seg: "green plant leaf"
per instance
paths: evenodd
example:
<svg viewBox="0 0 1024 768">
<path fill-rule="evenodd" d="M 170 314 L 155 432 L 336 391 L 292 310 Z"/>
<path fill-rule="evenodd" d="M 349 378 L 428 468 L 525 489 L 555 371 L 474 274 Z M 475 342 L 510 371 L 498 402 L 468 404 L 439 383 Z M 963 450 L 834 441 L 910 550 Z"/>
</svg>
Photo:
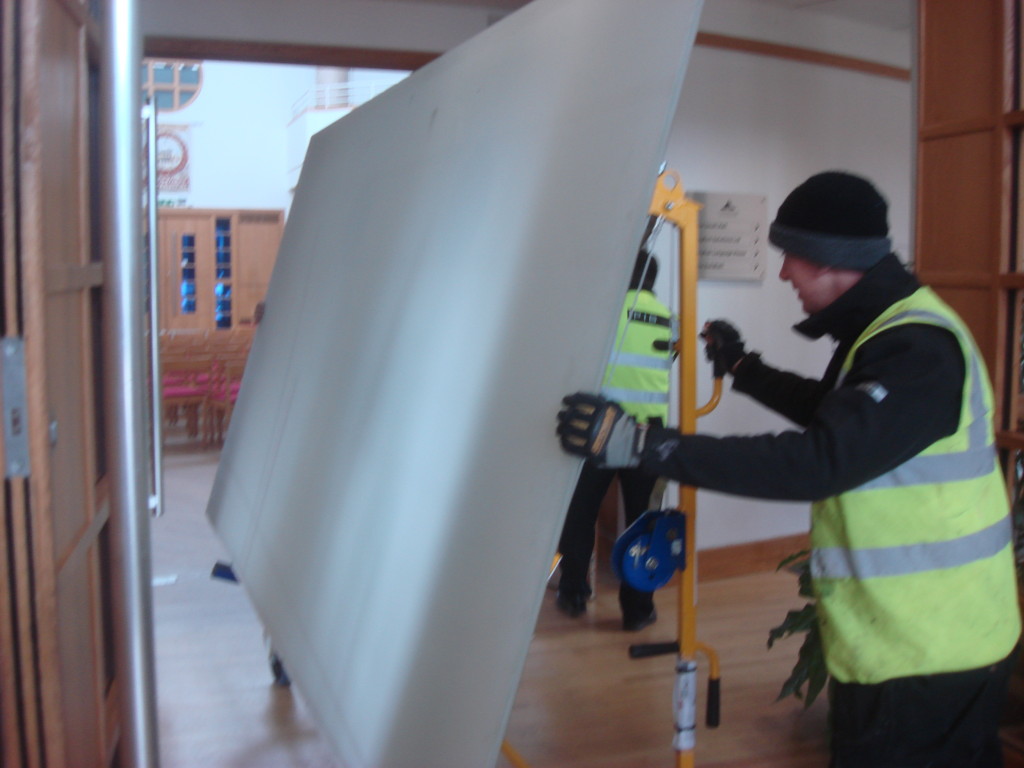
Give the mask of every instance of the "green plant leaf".
<svg viewBox="0 0 1024 768">
<path fill-rule="evenodd" d="M 801 568 L 798 574 L 798 596 L 811 599 L 816 597 L 812 581 L 810 567 L 810 561 L 809 558 L 802 563 Z"/>
<path fill-rule="evenodd" d="M 782 623 L 770 630 L 767 644 L 770 649 L 776 640 L 798 633 L 807 632 L 816 625 L 817 620 L 816 605 L 808 602 L 802 609 L 788 611 Z"/>
<path fill-rule="evenodd" d="M 805 708 L 810 707 L 825 685 L 828 678 L 828 673 L 824 658 L 819 629 L 817 623 L 809 630 L 799 652 L 797 666 L 801 667 L 802 675 L 807 681 L 807 692 L 802 697 L 798 691 L 797 697 L 803 699 Z"/>
<path fill-rule="evenodd" d="M 786 557 L 777 566 L 776 571 L 779 571 L 800 560 L 805 559 L 809 560 L 810 554 L 810 550 L 801 550 Z"/>
<path fill-rule="evenodd" d="M 807 670 L 802 668 L 797 663 L 794 667 L 789 677 L 783 684 L 777 697 L 776 701 L 779 701 L 791 695 L 801 699 L 800 687 L 807 681 Z"/>
<path fill-rule="evenodd" d="M 825 661 L 817 614 L 816 603 L 812 600 L 801 609 L 788 611 L 783 622 L 769 631 L 768 648 L 772 648 L 775 641 L 798 633 L 806 634 L 799 650 L 797 660 L 789 676 L 781 687 L 777 700 L 792 696 L 803 701 L 805 709 L 810 707 L 827 684 L 829 675 Z M 810 570 L 810 553 L 805 550 L 788 557 L 781 562 L 777 570 L 792 565 L 798 576 L 798 592 L 801 597 L 814 598 Z"/>
<path fill-rule="evenodd" d="M 796 573 L 798 578 L 798 593 L 800 597 L 811 598 L 815 597 L 812 584 L 810 568 L 810 550 L 802 550 L 787 557 L 780 562 L 776 570 L 788 569 Z"/>
</svg>

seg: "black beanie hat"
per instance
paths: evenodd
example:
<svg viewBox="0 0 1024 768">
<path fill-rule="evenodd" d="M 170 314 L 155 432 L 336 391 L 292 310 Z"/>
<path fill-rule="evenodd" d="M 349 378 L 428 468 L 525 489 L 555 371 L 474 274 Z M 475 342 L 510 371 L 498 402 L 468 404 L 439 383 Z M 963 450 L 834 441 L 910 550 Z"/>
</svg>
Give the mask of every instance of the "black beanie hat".
<svg viewBox="0 0 1024 768">
<path fill-rule="evenodd" d="M 782 250 L 824 266 L 866 271 L 891 252 L 891 242 L 888 236 L 887 203 L 871 183 L 860 177 L 840 171 L 829 171 L 814 175 L 791 192 L 781 205 L 769 232 L 769 241 Z"/>
</svg>

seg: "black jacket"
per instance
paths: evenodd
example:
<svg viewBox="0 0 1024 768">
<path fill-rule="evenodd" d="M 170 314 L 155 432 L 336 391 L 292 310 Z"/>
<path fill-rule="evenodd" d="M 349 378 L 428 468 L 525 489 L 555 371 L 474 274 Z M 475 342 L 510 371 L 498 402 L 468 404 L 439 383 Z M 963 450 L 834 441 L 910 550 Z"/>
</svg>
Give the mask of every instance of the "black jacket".
<svg viewBox="0 0 1024 768">
<path fill-rule="evenodd" d="M 903 324 L 881 333 L 859 347 L 850 371 L 837 388 L 838 373 L 854 341 L 883 310 L 917 290 L 921 284 L 890 254 L 833 303 L 795 326 L 796 331 L 813 339 L 828 334 L 838 344 L 822 379 L 810 379 L 767 366 L 756 353 L 745 356 L 735 372 L 733 388 L 749 395 L 803 429 L 751 436 L 683 435 L 672 429 L 650 429 L 641 462 L 644 469 L 689 485 L 740 495 L 781 500 L 819 500 L 846 491 L 890 470 L 958 428 L 965 375 L 964 357 L 955 336 L 949 330 L 926 324 Z"/>
</svg>

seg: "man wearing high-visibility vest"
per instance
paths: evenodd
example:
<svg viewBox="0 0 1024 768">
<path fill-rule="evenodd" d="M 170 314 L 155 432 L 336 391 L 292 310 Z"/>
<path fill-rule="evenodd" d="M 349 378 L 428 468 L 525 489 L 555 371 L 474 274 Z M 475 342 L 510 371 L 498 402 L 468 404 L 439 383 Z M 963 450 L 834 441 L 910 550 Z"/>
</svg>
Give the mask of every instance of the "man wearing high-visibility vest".
<svg viewBox="0 0 1024 768">
<path fill-rule="evenodd" d="M 663 426 L 667 423 L 671 361 L 672 318 L 670 310 L 655 297 L 653 290 L 658 268 L 656 259 L 642 249 L 637 257 L 621 313 L 610 361 L 607 366 L 601 391 L 604 396 L 614 400 L 639 424 Z M 595 527 L 601 503 L 613 480 L 618 477 L 624 504 L 624 514 L 627 526 L 648 509 L 658 477 L 639 469 L 604 469 L 587 462 L 582 468 L 567 514 L 559 544 L 560 574 L 556 606 L 572 618 L 584 614 L 591 590 L 587 577 L 594 545 Z M 652 593 L 639 591 L 622 582 L 619 593 L 623 630 L 636 631 L 654 622 L 656 617 Z"/>
<path fill-rule="evenodd" d="M 786 197 L 770 229 L 769 240 L 784 252 L 780 278 L 791 283 L 807 316 L 795 329 L 812 340 L 829 334 L 838 346 L 821 380 L 776 370 L 746 350 L 738 332 L 724 320 L 705 325 L 707 355 L 733 374 L 733 386 L 793 421 L 800 429 L 756 436 L 712 437 L 635 424 L 612 400 L 584 393 L 567 397 L 558 422 L 563 448 L 604 466 L 637 466 L 690 485 L 754 497 L 811 501 L 811 571 L 830 685 L 832 767 L 839 768 L 989 767 L 1002 765 L 997 726 L 1021 629 L 1007 492 L 994 446 L 993 393 L 983 361 L 967 328 L 955 312 L 900 264 L 888 239 L 887 203 L 870 182 L 846 172 L 826 172 L 811 177 Z"/>
</svg>

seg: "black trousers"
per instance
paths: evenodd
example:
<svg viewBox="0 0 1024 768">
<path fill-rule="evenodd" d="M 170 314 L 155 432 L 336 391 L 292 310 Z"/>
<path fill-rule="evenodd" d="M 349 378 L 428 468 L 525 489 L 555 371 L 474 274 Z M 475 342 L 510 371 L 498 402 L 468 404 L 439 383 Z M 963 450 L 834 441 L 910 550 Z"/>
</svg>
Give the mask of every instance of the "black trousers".
<svg viewBox="0 0 1024 768">
<path fill-rule="evenodd" d="M 647 509 L 658 477 L 635 469 L 599 469 L 586 462 L 583 467 L 569 507 L 560 540 L 559 549 L 561 556 L 559 591 L 567 595 L 591 594 L 587 576 L 594 546 L 595 528 L 601 503 L 613 479 L 618 476 L 623 499 L 626 524 L 631 524 Z M 645 618 L 653 609 L 653 593 L 637 591 L 625 584 L 621 584 L 619 597 L 624 619 Z"/>
<path fill-rule="evenodd" d="M 967 671 L 896 679 L 873 685 L 832 682 L 830 689 L 832 736 L 830 768 L 1000 768 L 1003 764 L 998 728 L 1001 713 L 1006 700 L 1008 682 L 1018 654 L 1015 650 L 1008 658 L 991 666 Z"/>
</svg>

